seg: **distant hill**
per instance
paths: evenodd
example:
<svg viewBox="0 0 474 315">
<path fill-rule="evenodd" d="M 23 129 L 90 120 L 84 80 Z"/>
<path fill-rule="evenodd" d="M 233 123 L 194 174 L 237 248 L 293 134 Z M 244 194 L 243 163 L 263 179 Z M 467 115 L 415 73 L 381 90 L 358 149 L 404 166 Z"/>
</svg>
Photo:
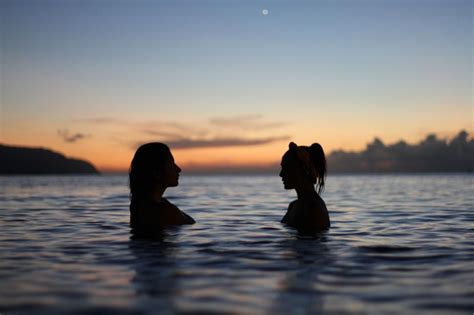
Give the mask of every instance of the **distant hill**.
<svg viewBox="0 0 474 315">
<path fill-rule="evenodd" d="M 95 167 L 88 162 L 82 160 L 66 158 L 64 155 L 44 148 L 35 148 L 8 146 L 2 145 L 0 143 L 0 174 L 85 174 L 97 174 L 99 173 Z"/>
</svg>

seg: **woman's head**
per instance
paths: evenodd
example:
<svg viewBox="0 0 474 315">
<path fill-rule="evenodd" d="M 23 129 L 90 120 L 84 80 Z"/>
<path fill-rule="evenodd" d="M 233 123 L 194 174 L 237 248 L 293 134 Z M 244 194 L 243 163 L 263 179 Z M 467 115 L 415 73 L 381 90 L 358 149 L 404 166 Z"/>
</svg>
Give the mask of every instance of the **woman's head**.
<svg viewBox="0 0 474 315">
<path fill-rule="evenodd" d="M 289 150 L 284 154 L 282 158 L 280 175 L 284 183 L 285 189 L 295 189 L 304 188 L 315 183 L 320 194 L 324 188 L 326 171 L 326 159 L 323 149 L 319 143 L 313 143 L 310 147 L 306 146 L 298 146 L 292 142 L 289 145 Z"/>
<path fill-rule="evenodd" d="M 155 142 L 142 145 L 138 148 L 132 160 L 129 172 L 129 179 L 131 199 L 149 199 L 155 188 L 160 187 L 165 190 L 168 187 L 173 187 L 178 185 L 178 180 L 181 169 L 175 163 L 174 159 L 168 146 L 162 143 Z"/>
</svg>

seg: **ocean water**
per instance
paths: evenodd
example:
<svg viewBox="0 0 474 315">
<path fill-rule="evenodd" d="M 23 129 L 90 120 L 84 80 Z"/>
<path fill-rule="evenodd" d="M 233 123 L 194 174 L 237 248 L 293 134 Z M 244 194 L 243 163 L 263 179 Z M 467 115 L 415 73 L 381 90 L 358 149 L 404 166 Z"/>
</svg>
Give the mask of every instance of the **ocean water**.
<svg viewBox="0 0 474 315">
<path fill-rule="evenodd" d="M 329 176 L 323 197 L 329 210 L 332 223 L 330 231 L 313 238 L 304 238 L 279 222 L 289 202 L 294 199 L 294 191 L 284 191 L 279 176 L 189 176 L 183 175 L 179 186 L 166 192 L 170 200 L 197 220 L 197 224 L 166 230 L 161 240 L 133 240 L 130 235 L 127 176 L 34 176 L 0 177 L 0 311 L 2 315 L 27 314 L 363 314 L 473 314 L 474 308 L 474 175 Z"/>
</svg>

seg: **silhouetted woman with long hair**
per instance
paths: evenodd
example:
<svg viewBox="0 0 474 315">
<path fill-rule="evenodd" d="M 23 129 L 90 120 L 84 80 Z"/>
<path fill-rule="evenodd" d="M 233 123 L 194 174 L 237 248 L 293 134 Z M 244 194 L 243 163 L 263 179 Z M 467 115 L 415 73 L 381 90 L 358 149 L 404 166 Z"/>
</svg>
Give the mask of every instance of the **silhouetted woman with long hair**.
<svg viewBox="0 0 474 315">
<path fill-rule="evenodd" d="M 131 200 L 130 207 L 130 224 L 134 232 L 139 232 L 152 233 L 165 227 L 172 225 L 193 224 L 195 221 L 162 196 L 167 188 L 178 186 L 179 173 L 182 171 L 175 162 L 170 150 L 168 146 L 162 143 L 148 143 L 139 147 L 136 152 L 131 163 L 129 174 L 130 196 Z"/>
<path fill-rule="evenodd" d="M 319 194 L 324 190 L 326 171 L 326 159 L 323 149 L 320 144 L 315 143 L 310 146 L 299 146 L 292 142 L 289 145 L 289 150 L 282 156 L 280 175 L 283 181 L 285 189 L 295 189 L 297 194 L 297 199 L 289 204 L 287 212 L 281 222 L 285 223 L 296 228 L 301 232 L 314 232 L 326 230 L 330 227 L 330 221 L 328 212 L 325 203 Z"/>
</svg>

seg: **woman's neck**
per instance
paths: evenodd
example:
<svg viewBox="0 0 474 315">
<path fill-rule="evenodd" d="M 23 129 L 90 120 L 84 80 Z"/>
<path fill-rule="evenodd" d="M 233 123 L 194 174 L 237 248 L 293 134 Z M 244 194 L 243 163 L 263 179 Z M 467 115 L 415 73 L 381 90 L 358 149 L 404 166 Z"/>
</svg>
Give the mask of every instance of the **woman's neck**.
<svg viewBox="0 0 474 315">
<path fill-rule="evenodd" d="M 310 185 L 312 186 L 307 186 L 309 187 L 295 189 L 297 194 L 298 200 L 302 200 L 303 201 L 307 200 L 311 200 L 315 198 L 318 195 L 314 187 L 314 185 Z"/>
<path fill-rule="evenodd" d="M 153 201 L 159 202 L 163 200 L 163 195 L 166 189 L 160 186 L 156 186 L 153 191 L 152 195 L 151 196 Z"/>
</svg>

